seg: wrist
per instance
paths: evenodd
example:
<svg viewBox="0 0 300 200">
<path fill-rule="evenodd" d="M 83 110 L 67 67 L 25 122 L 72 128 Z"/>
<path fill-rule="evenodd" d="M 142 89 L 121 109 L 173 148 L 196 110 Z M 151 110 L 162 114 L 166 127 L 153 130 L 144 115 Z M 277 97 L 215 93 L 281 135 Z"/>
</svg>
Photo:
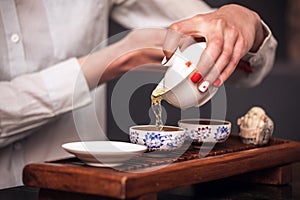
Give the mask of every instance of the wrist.
<svg viewBox="0 0 300 200">
<path fill-rule="evenodd" d="M 266 30 L 265 30 L 263 25 L 259 16 L 257 14 L 257 22 L 258 20 L 256 27 L 255 39 L 253 44 L 250 50 L 250 52 L 255 53 L 259 50 L 260 46 L 264 43 L 263 42 L 267 36 L 268 35 Z"/>
<path fill-rule="evenodd" d="M 122 40 L 108 46 L 100 52 L 97 52 L 97 55 L 95 56 L 98 61 L 102 65 L 98 71 L 101 75 L 99 80 L 98 85 L 111 80 L 118 78 L 128 71 L 132 68 L 132 65 L 130 61 L 133 60 L 134 55 L 135 55 L 130 48 L 129 45 L 126 40 L 122 39 Z M 98 68 L 100 67 L 98 66 L 94 66 Z"/>
<path fill-rule="evenodd" d="M 126 63 L 129 58 L 125 54 L 124 49 L 123 42 L 120 41 L 91 54 L 82 57 L 76 58 L 79 64 L 85 77 L 90 89 L 92 89 L 103 83 L 116 78 L 123 74 L 125 69 L 122 69 L 125 67 L 124 63 Z"/>
</svg>

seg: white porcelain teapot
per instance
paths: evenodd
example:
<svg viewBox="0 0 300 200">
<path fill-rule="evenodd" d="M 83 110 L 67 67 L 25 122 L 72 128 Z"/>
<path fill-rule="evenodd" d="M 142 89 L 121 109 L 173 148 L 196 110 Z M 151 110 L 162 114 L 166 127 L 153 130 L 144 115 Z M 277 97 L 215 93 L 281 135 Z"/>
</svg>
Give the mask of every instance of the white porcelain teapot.
<svg viewBox="0 0 300 200">
<path fill-rule="evenodd" d="M 204 92 L 200 92 L 197 87 L 197 83 L 192 79 L 193 75 L 197 70 L 196 66 L 204 49 L 206 48 L 206 42 L 201 42 L 199 43 L 195 43 L 186 48 L 182 53 L 178 47 L 169 60 L 165 57 L 162 62 L 162 65 L 168 68 L 164 76 L 164 77 L 153 91 L 151 95 L 155 97 L 160 96 L 169 103 L 176 107 L 183 109 L 186 109 L 190 107 L 198 107 L 204 104 L 212 98 L 219 88 L 211 86 Z"/>
</svg>

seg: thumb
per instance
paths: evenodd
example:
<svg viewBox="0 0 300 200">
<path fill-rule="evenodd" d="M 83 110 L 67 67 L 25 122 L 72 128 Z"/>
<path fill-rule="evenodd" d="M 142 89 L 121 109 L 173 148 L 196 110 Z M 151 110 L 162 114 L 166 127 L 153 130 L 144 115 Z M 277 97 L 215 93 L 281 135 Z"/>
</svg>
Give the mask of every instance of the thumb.
<svg viewBox="0 0 300 200">
<path fill-rule="evenodd" d="M 168 29 L 163 45 L 163 51 L 167 59 L 169 59 L 176 50 L 180 43 L 180 41 L 183 35 L 179 32 L 175 31 L 171 29 Z"/>
</svg>

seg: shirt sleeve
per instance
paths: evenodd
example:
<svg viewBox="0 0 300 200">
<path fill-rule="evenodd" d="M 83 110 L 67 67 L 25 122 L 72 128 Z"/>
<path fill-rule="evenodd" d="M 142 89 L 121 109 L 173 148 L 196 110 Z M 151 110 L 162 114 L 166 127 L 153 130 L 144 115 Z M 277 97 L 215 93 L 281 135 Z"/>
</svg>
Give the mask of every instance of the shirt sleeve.
<svg viewBox="0 0 300 200">
<path fill-rule="evenodd" d="M 89 89 L 77 59 L 73 58 L 57 64 L 44 70 L 39 72 L 20 76 L 10 81 L 0 81 L 0 148 L 10 143 L 27 136 L 32 131 L 53 119 L 58 115 L 79 108 L 88 104 L 91 102 L 91 98 Z"/>
<path fill-rule="evenodd" d="M 245 70 L 238 67 L 229 79 L 230 83 L 238 87 L 253 87 L 258 85 L 271 70 L 273 68 L 274 64 L 277 45 L 277 41 L 272 34 L 268 26 L 262 21 L 263 28 L 267 35 L 259 49 L 256 53 L 248 52 L 241 60 L 247 63 L 250 70 Z"/>
<path fill-rule="evenodd" d="M 111 17 L 117 22 L 123 26 L 127 28 L 164 27 L 168 27 L 172 23 L 179 20 L 190 17 L 200 13 L 206 13 L 211 12 L 215 9 L 213 9 L 203 1 L 197 0 L 139 0 L 115 0 L 115 5 L 112 10 Z"/>
</svg>

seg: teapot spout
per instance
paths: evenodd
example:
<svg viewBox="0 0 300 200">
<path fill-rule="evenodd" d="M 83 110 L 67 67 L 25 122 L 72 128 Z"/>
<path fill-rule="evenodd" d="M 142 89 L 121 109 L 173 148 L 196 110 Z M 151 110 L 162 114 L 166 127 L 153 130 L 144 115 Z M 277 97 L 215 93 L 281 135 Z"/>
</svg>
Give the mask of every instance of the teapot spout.
<svg viewBox="0 0 300 200">
<path fill-rule="evenodd" d="M 163 95 L 164 94 L 169 91 L 168 89 L 164 87 L 162 83 L 164 81 L 162 80 L 152 92 L 152 96 L 154 97 L 158 97 Z"/>
</svg>

